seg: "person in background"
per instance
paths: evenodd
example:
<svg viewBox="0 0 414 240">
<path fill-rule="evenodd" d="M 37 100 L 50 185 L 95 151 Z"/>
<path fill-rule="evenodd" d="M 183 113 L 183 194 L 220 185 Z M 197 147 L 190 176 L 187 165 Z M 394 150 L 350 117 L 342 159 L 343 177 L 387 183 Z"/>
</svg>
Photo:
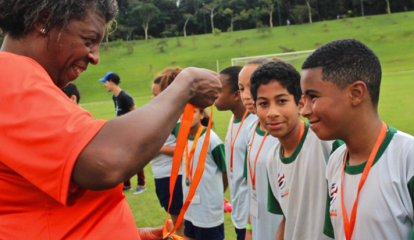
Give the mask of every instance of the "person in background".
<svg viewBox="0 0 414 240">
<path fill-rule="evenodd" d="M 70 82 L 70 83 L 66 84 L 68 85 L 62 89 L 62 90 L 72 102 L 75 105 L 80 107 L 80 103 L 79 105 L 80 99 L 80 93 L 76 85 L 75 84 Z"/>
<path fill-rule="evenodd" d="M 99 80 L 100 82 L 104 82 L 104 86 L 108 92 L 114 93 L 112 98 L 115 106 L 116 116 L 118 117 L 128 113 L 136 109 L 136 107 L 132 97 L 124 90 L 119 87 L 120 82 L 121 84 L 120 78 L 117 73 L 112 72 L 108 72 L 105 77 Z M 138 182 L 137 187 L 133 194 L 139 194 L 146 190 L 145 181 L 145 174 L 143 168 L 137 175 Z M 124 182 L 123 190 L 126 191 L 133 189 L 129 178 L 128 180 Z"/>
<path fill-rule="evenodd" d="M 170 181 L 173 157 L 177 138 L 174 133 L 170 133 L 164 145 L 160 150 L 156 157 L 150 162 L 154 178 L 156 194 L 161 205 L 167 213 L 170 199 Z M 151 87 L 152 93 L 151 99 L 155 99 L 159 95 L 171 84 L 182 70 L 179 66 L 174 68 L 167 68 L 162 71 L 160 75 L 155 78 Z M 174 225 L 176 224 L 180 212 L 183 205 L 183 193 L 181 181 L 182 181 L 182 173 L 180 170 L 174 189 L 173 196 L 169 212 Z M 184 222 L 182 222 L 180 226 L 176 230 L 176 235 L 184 237 Z"/>
</svg>

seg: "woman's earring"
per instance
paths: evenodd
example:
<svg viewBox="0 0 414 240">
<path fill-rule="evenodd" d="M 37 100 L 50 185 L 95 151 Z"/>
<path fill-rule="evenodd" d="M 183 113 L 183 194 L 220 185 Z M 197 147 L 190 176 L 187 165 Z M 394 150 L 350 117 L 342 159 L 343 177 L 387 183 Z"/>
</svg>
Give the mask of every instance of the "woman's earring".
<svg viewBox="0 0 414 240">
<path fill-rule="evenodd" d="M 43 34 L 47 33 L 46 32 L 46 29 L 44 28 L 43 28 L 39 31 Z"/>
</svg>

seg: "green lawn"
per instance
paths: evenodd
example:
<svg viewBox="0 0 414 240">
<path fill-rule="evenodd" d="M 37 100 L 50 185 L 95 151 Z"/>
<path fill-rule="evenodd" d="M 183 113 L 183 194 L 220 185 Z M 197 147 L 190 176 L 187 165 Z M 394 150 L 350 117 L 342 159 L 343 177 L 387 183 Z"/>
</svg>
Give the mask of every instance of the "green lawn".
<svg viewBox="0 0 414 240">
<path fill-rule="evenodd" d="M 151 80 L 155 72 L 162 70 L 165 66 L 178 65 L 183 67 L 194 66 L 216 69 L 216 59 L 219 59 L 221 69 L 230 65 L 230 59 L 234 57 L 269 54 L 282 52 L 278 46 L 292 48 L 296 51 L 314 49 L 319 45 L 340 38 L 356 38 L 364 42 L 377 53 L 382 64 L 384 74 L 380 95 L 379 112 L 382 119 L 390 125 L 414 136 L 414 71 L 398 72 L 414 69 L 414 31 L 412 24 L 414 17 L 414 11 L 389 15 L 383 15 L 315 23 L 311 25 L 306 24 L 287 27 L 279 27 L 272 30 L 270 37 L 263 38 L 256 30 L 242 31 L 222 34 L 220 38 L 221 47 L 215 48 L 218 39 L 211 35 L 196 36 L 196 46 L 194 50 L 192 36 L 186 39 L 180 39 L 182 47 L 176 47 L 176 39 L 168 39 L 167 53 L 159 53 L 155 48 L 160 40 L 154 40 L 149 43 L 142 41 L 135 42 L 135 53 L 128 55 L 124 48 L 113 48 L 109 51 L 101 51 L 101 64 L 89 68 L 76 83 L 80 88 L 82 96 L 83 108 L 91 112 L 94 117 L 108 120 L 114 118 L 115 112 L 110 93 L 106 93 L 101 83 L 96 80 L 103 77 L 107 71 L 115 71 L 121 75 L 121 87 L 133 95 L 137 107 L 142 106 L 150 101 L 150 90 Z M 131 191 L 125 194 L 134 215 L 137 226 L 142 227 L 150 226 L 154 227 L 163 225 L 166 213 L 160 206 L 156 197 L 151 166 L 146 166 L 145 171 L 148 190 L 139 195 L 132 195 Z M 214 111 L 215 130 L 223 141 L 231 113 Z M 225 215 L 225 223 L 226 239 L 235 239 L 235 234 L 229 213 Z M 241 48 L 233 45 L 235 38 L 247 37 Z M 303 59 L 291 62 L 299 69 Z M 227 190 L 226 198 L 230 198 Z M 136 184 L 135 177 L 132 182 Z"/>
</svg>

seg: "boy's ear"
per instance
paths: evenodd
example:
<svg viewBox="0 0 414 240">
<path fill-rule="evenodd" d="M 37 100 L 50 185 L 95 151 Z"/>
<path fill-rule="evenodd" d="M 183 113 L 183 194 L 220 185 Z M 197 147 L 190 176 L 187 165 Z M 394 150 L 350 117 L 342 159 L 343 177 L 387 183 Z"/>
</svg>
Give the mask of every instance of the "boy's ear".
<svg viewBox="0 0 414 240">
<path fill-rule="evenodd" d="M 305 105 L 305 102 L 306 100 L 304 95 L 303 94 L 299 100 L 298 105 L 298 112 L 300 115 Z"/>
<path fill-rule="evenodd" d="M 240 91 L 238 90 L 233 93 L 234 95 L 234 101 L 237 102 L 241 99 Z"/>
<path fill-rule="evenodd" d="M 72 95 L 70 98 L 71 101 L 76 105 L 77 105 L 77 99 L 76 95 Z"/>
<path fill-rule="evenodd" d="M 350 95 L 351 105 L 355 107 L 362 103 L 368 95 L 369 98 L 369 96 L 367 87 L 365 83 L 361 81 L 357 81 L 349 85 Z"/>
</svg>

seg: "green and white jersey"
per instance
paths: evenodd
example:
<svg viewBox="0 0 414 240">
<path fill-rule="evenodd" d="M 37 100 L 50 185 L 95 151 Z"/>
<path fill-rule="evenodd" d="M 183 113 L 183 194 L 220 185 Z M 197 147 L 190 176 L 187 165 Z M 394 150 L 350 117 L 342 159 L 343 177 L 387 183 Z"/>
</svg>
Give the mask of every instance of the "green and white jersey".
<svg viewBox="0 0 414 240">
<path fill-rule="evenodd" d="M 172 164 L 173 157 L 165 154 L 160 153 L 150 162 L 152 167 L 152 171 L 155 179 L 170 177 L 171 174 Z M 171 146 L 175 146 L 176 142 L 176 138 L 174 134 L 172 132 L 168 137 L 168 138 L 164 145 Z M 181 170 L 180 173 L 181 175 Z"/>
<path fill-rule="evenodd" d="M 339 142 L 327 141 L 321 141 L 309 127 L 309 123 L 306 123 L 305 131 L 299 144 L 296 149 L 290 157 L 283 157 L 281 153 L 281 146 L 279 142 L 269 153 L 266 163 L 269 183 L 268 206 L 269 211 L 276 214 L 282 214 L 286 217 L 284 239 L 296 240 L 309 239 L 321 240 L 329 238 L 323 234 L 324 220 L 325 216 L 323 212 L 326 206 L 326 193 L 327 185 L 325 177 L 326 166 L 331 152 L 335 149 Z"/>
<path fill-rule="evenodd" d="M 413 181 L 414 169 L 414 159 L 413 155 L 414 141 L 414 137 L 388 126 L 388 131 L 384 140 L 377 153 L 365 183 L 359 193 L 356 220 L 353 234 L 351 239 L 367 239 L 386 240 L 395 239 L 408 240 L 413 230 L 413 199 L 414 185 Z M 344 227 L 343 223 L 341 203 L 341 175 L 346 149 L 345 145 L 340 148 L 331 156 L 327 169 L 326 176 L 329 188 L 326 210 L 326 220 L 324 228 L 324 232 L 326 235 L 336 239 L 345 239 Z M 360 179 L 366 164 L 366 162 L 360 165 L 346 165 L 343 180 L 344 203 L 349 217 L 355 200 Z"/>
<path fill-rule="evenodd" d="M 247 132 L 249 143 L 248 142 L 249 148 L 246 153 L 244 172 L 244 176 L 248 182 L 248 189 L 250 201 L 250 219 L 252 227 L 252 240 L 274 240 L 280 223 L 283 219 L 283 215 L 276 215 L 267 211 L 268 191 L 268 183 L 266 165 L 267 156 L 271 148 L 279 142 L 277 138 L 275 138 L 270 135 L 267 136 L 257 159 L 255 177 L 255 191 L 253 191 L 251 179 L 247 163 L 250 164 L 250 168 L 253 174 L 256 156 L 265 134 L 265 131 L 260 130 L 258 125 L 256 129 L 256 121 L 248 125 Z M 248 163 L 247 160 L 248 151 L 250 151 L 250 162 Z M 253 134 L 255 134 L 254 138 L 254 142 L 251 142 Z"/>
<path fill-rule="evenodd" d="M 209 228 L 218 226 L 224 222 L 223 195 L 224 190 L 223 185 L 222 172 L 226 172 L 224 145 L 217 135 L 211 129 L 210 140 L 206 158 L 204 171 L 191 204 L 185 214 L 184 219 L 191 222 L 195 226 L 205 228 Z M 205 127 L 200 136 L 194 153 L 193 164 L 193 174 L 195 173 L 203 143 L 204 143 L 206 129 Z M 182 189 L 183 188 L 184 203 L 188 194 L 189 188 L 186 184 L 185 178 L 183 173 Z M 194 139 L 190 137 L 188 139 L 188 149 L 191 149 Z M 185 162 L 183 159 L 182 164 L 182 168 L 185 172 Z"/>
<path fill-rule="evenodd" d="M 230 159 L 231 151 L 230 140 L 232 135 L 233 142 L 242 119 L 234 119 L 233 124 L 233 130 L 231 133 L 232 117 L 230 120 L 225 140 L 226 165 L 228 180 L 230 191 L 232 207 L 232 222 L 237 229 L 244 229 L 246 226 L 248 217 L 249 209 L 248 188 L 246 179 L 243 176 L 245 154 L 248 142 L 246 131 L 247 126 L 257 120 L 257 116 L 252 114 L 248 113 L 241 127 L 237 138 L 234 143 L 233 162 L 233 173 L 230 172 Z"/>
</svg>

